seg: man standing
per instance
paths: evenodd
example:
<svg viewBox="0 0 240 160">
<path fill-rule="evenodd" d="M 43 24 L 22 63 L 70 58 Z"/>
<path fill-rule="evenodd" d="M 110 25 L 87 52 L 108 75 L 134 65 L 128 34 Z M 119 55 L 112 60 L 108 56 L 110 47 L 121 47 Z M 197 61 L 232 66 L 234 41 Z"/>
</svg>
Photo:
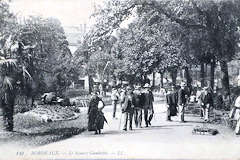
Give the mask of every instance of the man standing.
<svg viewBox="0 0 240 160">
<path fill-rule="evenodd" d="M 134 113 L 135 126 L 137 127 L 141 127 L 139 128 L 143 127 L 141 126 L 142 122 L 142 103 L 143 105 L 142 98 L 141 90 L 140 86 L 136 86 L 134 92 L 133 97 Z"/>
<path fill-rule="evenodd" d="M 153 117 L 154 112 L 153 107 L 153 103 L 154 99 L 153 94 L 150 89 L 150 86 L 147 82 L 144 86 L 143 95 L 144 99 L 143 97 L 143 104 L 144 114 L 145 124 L 147 128 L 149 124 L 150 125 L 151 125 L 151 121 Z"/>
<path fill-rule="evenodd" d="M 178 110 L 179 114 L 180 122 L 185 122 L 184 117 L 185 108 L 187 100 L 187 92 L 185 90 L 185 86 L 186 86 L 184 82 L 183 81 L 180 85 L 181 87 L 178 92 L 178 106 L 179 112 Z"/>
<path fill-rule="evenodd" d="M 114 119 L 116 115 L 117 103 L 119 99 L 120 95 L 119 95 L 117 90 L 116 87 L 113 87 L 112 90 L 111 99 L 112 99 L 113 113 L 113 117 Z"/>
<path fill-rule="evenodd" d="M 124 116 L 124 126 L 123 130 L 127 131 L 127 125 L 129 119 L 129 130 L 132 130 L 132 122 L 134 109 L 133 106 L 134 108 L 133 103 L 133 91 L 132 91 L 130 86 L 128 86 L 127 89 L 126 96 L 124 98 L 122 106 L 122 112 Z"/>
<path fill-rule="evenodd" d="M 208 89 L 208 87 L 204 87 L 203 90 L 203 91 L 200 96 L 200 102 L 203 115 L 204 119 L 204 121 L 208 121 L 209 117 L 209 110 L 210 108 L 213 104 L 213 99 L 212 95 Z"/>
<path fill-rule="evenodd" d="M 178 100 L 177 102 L 178 98 L 177 100 L 178 97 L 176 91 L 175 93 L 175 88 L 173 85 L 169 90 L 166 96 L 167 110 L 167 119 L 165 120 L 170 121 L 171 121 L 171 116 L 176 116 L 177 114 L 177 104 Z"/>
</svg>

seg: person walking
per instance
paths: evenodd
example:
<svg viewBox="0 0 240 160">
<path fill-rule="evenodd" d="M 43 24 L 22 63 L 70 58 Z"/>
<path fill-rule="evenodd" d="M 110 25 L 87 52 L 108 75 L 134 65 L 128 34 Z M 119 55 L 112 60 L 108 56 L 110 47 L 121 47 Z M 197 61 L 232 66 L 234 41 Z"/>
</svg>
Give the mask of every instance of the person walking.
<svg viewBox="0 0 240 160">
<path fill-rule="evenodd" d="M 127 131 L 127 125 L 129 120 L 129 130 L 132 130 L 132 122 L 134 109 L 133 102 L 133 92 L 130 86 L 129 86 L 125 89 L 127 89 L 126 96 L 125 95 L 124 100 L 122 106 L 122 112 L 124 116 L 124 125 L 123 130 Z"/>
<path fill-rule="evenodd" d="M 180 122 L 185 122 L 184 118 L 185 108 L 187 100 L 187 93 L 185 89 L 185 85 L 186 86 L 184 82 L 183 81 L 180 85 L 181 88 L 178 90 L 178 97 L 177 95 L 178 99 L 178 109 Z"/>
<path fill-rule="evenodd" d="M 142 111 L 143 107 L 142 109 L 143 101 L 141 91 L 141 86 L 136 86 L 134 91 L 133 93 L 133 97 L 134 113 L 134 119 L 135 125 L 138 129 L 138 127 L 141 128 L 142 126 Z"/>
<path fill-rule="evenodd" d="M 106 122 L 106 118 L 105 118 L 103 113 L 102 110 L 104 107 L 105 106 L 104 103 L 100 97 L 98 96 L 96 88 L 92 93 L 92 97 L 91 97 L 88 110 L 88 131 L 95 131 L 95 134 L 101 134 L 101 129 L 103 129 L 104 123 L 105 120 Z"/>
<path fill-rule="evenodd" d="M 118 92 L 116 87 L 113 87 L 112 90 L 111 99 L 112 99 L 113 113 L 113 118 L 117 118 L 116 117 L 117 103 L 119 99 L 120 96 Z"/>
<path fill-rule="evenodd" d="M 237 121 L 237 123 L 235 129 L 235 133 L 236 135 L 240 135 L 240 95 L 238 95 L 235 101 L 234 106 L 231 110 L 230 113 L 230 118 Z"/>
<path fill-rule="evenodd" d="M 143 103 L 144 115 L 145 125 L 147 128 L 150 124 L 151 126 L 151 121 L 153 117 L 154 111 L 153 107 L 153 103 L 154 99 L 153 94 L 150 89 L 150 86 L 147 82 L 144 86 L 143 95 Z"/>
<path fill-rule="evenodd" d="M 204 87 L 203 90 L 203 91 L 200 96 L 200 100 L 201 108 L 203 115 L 204 121 L 209 121 L 209 110 L 212 105 L 213 107 L 213 97 L 211 93 L 211 92 L 208 87 Z"/>
<path fill-rule="evenodd" d="M 171 86 L 171 87 L 167 93 L 166 97 L 167 109 L 167 115 L 166 119 L 167 121 L 171 121 L 171 116 L 176 116 L 177 114 L 177 105 L 178 99 L 176 98 L 178 98 L 176 90 L 175 92 L 175 87 L 173 86 Z"/>
</svg>

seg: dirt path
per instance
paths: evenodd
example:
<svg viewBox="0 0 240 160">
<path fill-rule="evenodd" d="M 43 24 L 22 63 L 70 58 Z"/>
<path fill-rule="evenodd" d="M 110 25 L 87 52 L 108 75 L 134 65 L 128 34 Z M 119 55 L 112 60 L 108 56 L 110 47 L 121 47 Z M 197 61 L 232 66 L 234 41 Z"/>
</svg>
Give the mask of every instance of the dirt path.
<svg viewBox="0 0 240 160">
<path fill-rule="evenodd" d="M 200 135 L 192 135 L 192 129 L 197 125 L 202 125 L 202 121 L 199 117 L 193 116 L 186 116 L 187 123 L 179 123 L 177 117 L 173 117 L 173 122 L 166 122 L 165 117 L 164 108 L 159 104 L 154 106 L 155 108 L 155 115 L 153 119 L 152 126 L 147 128 L 134 128 L 133 131 L 125 131 L 119 130 L 120 117 L 121 113 L 117 112 L 118 119 L 111 119 L 112 111 L 110 106 L 106 107 L 105 112 L 109 125 L 106 125 L 102 135 L 95 135 L 91 132 L 84 132 L 71 138 L 65 140 L 39 147 L 24 149 L 18 149 L 11 153 L 13 160 L 17 158 L 18 160 L 23 159 L 60 159 L 64 158 L 73 159 L 99 158 L 122 159 L 128 158 L 141 159 L 147 159 L 151 158 L 156 159 L 231 159 L 239 159 L 240 157 L 239 151 L 240 149 L 239 137 L 235 136 L 232 130 L 219 125 L 207 125 L 210 127 L 218 129 L 220 133 L 216 136 Z M 16 155 L 17 150 L 19 152 L 24 152 L 24 155 Z"/>
</svg>

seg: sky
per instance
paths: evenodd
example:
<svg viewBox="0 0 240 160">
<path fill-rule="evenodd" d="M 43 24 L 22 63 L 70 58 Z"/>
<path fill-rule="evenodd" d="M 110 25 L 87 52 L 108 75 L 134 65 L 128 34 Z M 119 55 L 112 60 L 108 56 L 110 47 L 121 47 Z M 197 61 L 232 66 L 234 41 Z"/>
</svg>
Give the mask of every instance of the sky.
<svg viewBox="0 0 240 160">
<path fill-rule="evenodd" d="M 88 23 L 89 17 L 94 10 L 94 1 L 97 3 L 95 4 L 100 4 L 105 0 L 12 0 L 10 4 L 10 9 L 19 16 L 26 17 L 30 15 L 37 15 L 45 17 L 54 17 L 59 19 L 64 26 L 78 26 L 79 24 Z"/>
</svg>

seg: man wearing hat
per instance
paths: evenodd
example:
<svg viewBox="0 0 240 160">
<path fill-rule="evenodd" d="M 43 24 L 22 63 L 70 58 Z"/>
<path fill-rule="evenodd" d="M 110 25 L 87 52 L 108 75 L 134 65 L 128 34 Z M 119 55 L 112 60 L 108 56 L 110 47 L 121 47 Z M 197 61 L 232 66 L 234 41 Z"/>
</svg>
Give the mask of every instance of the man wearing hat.
<svg viewBox="0 0 240 160">
<path fill-rule="evenodd" d="M 147 128 L 150 124 L 151 126 L 151 121 L 153 117 L 154 112 L 153 107 L 153 103 L 154 99 L 153 94 L 150 89 L 150 85 L 147 83 L 146 83 L 143 88 L 144 88 L 142 94 L 143 92 L 143 102 L 144 116 L 145 124 Z"/>
<path fill-rule="evenodd" d="M 123 130 L 127 131 L 127 127 L 128 121 L 129 119 L 129 130 L 132 130 L 132 122 L 134 109 L 133 102 L 133 92 L 130 86 L 127 86 L 126 89 L 127 90 L 126 95 L 124 98 L 122 106 L 122 112 L 124 116 L 124 126 Z"/>
<path fill-rule="evenodd" d="M 141 91 L 141 87 L 142 86 L 138 85 L 137 86 L 136 85 L 133 93 L 133 97 L 134 113 L 134 117 L 135 125 L 136 127 L 140 127 L 141 129 L 142 125 L 141 126 L 142 122 L 142 111 L 143 99 Z"/>
<path fill-rule="evenodd" d="M 208 87 L 204 87 L 203 90 L 203 91 L 200 96 L 199 98 L 202 111 L 204 119 L 204 121 L 208 121 L 209 117 L 209 110 L 212 105 L 213 107 L 213 98 L 211 93 L 210 92 Z"/>
<path fill-rule="evenodd" d="M 179 112 L 178 110 L 179 114 L 180 122 L 185 122 L 184 117 L 185 108 L 187 100 L 187 93 L 185 89 L 185 85 L 186 86 L 184 82 L 181 82 L 180 87 L 181 85 L 181 87 L 178 92 L 178 106 Z"/>
<path fill-rule="evenodd" d="M 112 89 L 111 99 L 112 99 L 113 113 L 113 118 L 115 118 L 117 106 L 117 101 L 118 101 L 120 96 L 118 92 L 116 87 L 114 86 Z"/>
</svg>

